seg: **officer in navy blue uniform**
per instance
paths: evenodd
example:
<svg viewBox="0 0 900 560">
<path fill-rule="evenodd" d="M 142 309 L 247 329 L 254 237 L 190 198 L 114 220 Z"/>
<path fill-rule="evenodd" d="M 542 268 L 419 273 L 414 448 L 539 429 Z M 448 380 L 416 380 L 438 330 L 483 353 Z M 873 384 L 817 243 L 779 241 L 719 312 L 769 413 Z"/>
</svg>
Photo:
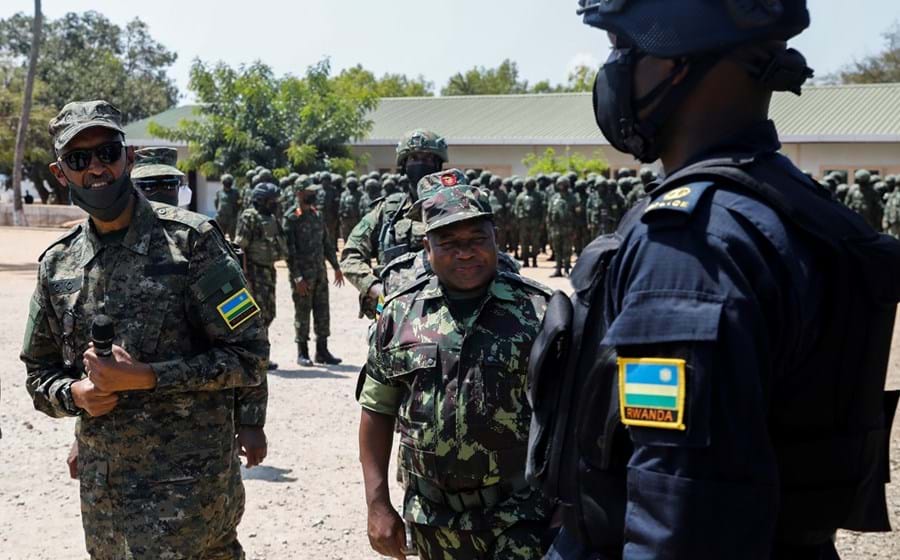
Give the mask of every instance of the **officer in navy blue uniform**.
<svg viewBox="0 0 900 560">
<path fill-rule="evenodd" d="M 838 239 L 863 239 L 884 248 L 889 279 L 897 283 L 897 249 L 827 197 L 782 155 L 777 133 L 767 114 L 772 91 L 795 91 L 813 74 L 800 54 L 785 44 L 810 24 L 805 0 L 580 0 L 584 23 L 607 31 L 614 50 L 596 78 L 594 100 L 596 121 L 612 146 L 647 163 L 660 159 L 665 173 L 648 198 L 624 219 L 607 259 L 590 260 L 590 246 L 572 274 L 574 287 L 602 326 L 586 326 L 577 369 L 586 372 L 604 359 L 609 388 L 591 404 L 598 421 L 577 421 L 578 430 L 593 426 L 600 435 L 584 440 L 600 448 L 583 452 L 577 477 L 581 518 L 563 506 L 563 526 L 547 559 L 837 559 L 833 538 L 837 529 L 888 530 L 884 501 L 885 432 L 894 409 L 882 405 L 885 362 L 897 289 L 884 287 L 885 315 L 866 315 L 865 347 L 844 351 L 879 355 L 867 373 L 856 386 L 834 360 L 853 363 L 855 358 L 837 349 L 837 318 L 855 316 L 840 281 L 847 269 L 828 255 L 846 255 Z M 856 406 L 874 411 L 869 418 L 852 420 L 835 397 L 843 387 L 853 387 Z M 840 461 L 860 454 L 870 456 L 841 473 Z M 878 273 L 863 266 L 856 272 L 875 279 Z M 595 241 L 595 253 L 610 242 Z"/>
</svg>

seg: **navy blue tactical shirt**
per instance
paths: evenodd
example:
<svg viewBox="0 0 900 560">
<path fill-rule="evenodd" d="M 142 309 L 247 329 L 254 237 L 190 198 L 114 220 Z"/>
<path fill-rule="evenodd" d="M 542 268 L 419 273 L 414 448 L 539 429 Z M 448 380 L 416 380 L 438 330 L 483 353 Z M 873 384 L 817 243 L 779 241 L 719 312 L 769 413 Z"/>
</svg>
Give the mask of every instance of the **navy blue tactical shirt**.
<svg viewBox="0 0 900 560">
<path fill-rule="evenodd" d="M 686 558 L 769 559 L 775 545 L 779 495 L 778 469 L 767 422 L 772 396 L 804 362 L 813 348 L 823 295 L 818 266 L 805 239 L 764 202 L 749 192 L 706 181 L 651 194 L 651 200 L 610 265 L 605 291 L 608 329 L 604 342 L 617 349 L 620 410 L 634 447 L 628 466 L 624 558 Z M 744 131 L 694 161 L 737 154 L 745 156 L 775 152 L 780 146 L 773 123 L 766 120 Z M 786 174 L 798 172 L 784 159 L 780 160 Z M 775 188 L 800 188 L 787 180 Z"/>
</svg>

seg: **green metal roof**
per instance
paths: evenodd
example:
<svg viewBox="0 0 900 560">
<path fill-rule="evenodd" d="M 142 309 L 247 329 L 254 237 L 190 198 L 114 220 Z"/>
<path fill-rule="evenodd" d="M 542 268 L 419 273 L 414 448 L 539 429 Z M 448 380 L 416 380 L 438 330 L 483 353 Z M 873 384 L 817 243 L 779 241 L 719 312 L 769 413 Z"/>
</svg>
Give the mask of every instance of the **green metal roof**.
<svg viewBox="0 0 900 560">
<path fill-rule="evenodd" d="M 159 139 L 150 134 L 148 129 L 151 121 L 159 125 L 169 128 L 174 128 L 183 120 L 190 120 L 202 118 L 197 111 L 201 105 L 186 105 L 184 106 L 172 108 L 151 117 L 136 121 L 131 123 L 125 127 L 126 138 L 130 143 L 141 144 L 153 143 L 155 145 L 183 145 L 179 142 L 170 142 Z"/>
<path fill-rule="evenodd" d="M 355 143 L 361 145 L 394 145 L 404 133 L 415 128 L 429 128 L 443 135 L 451 145 L 589 145 L 608 144 L 597 128 L 592 115 L 592 98 L 590 93 L 566 94 L 402 98 L 384 98 L 371 114 L 373 127 L 367 138 Z M 817 142 L 900 142 L 900 83 L 867 85 L 807 86 L 800 97 L 787 93 L 775 93 L 770 113 L 778 128 L 782 141 L 792 143 Z M 169 110 L 154 117 L 133 123 L 125 129 L 130 141 L 151 140 L 147 127 L 150 120 L 165 126 L 174 126 L 183 118 L 197 118 L 193 105 Z"/>
</svg>

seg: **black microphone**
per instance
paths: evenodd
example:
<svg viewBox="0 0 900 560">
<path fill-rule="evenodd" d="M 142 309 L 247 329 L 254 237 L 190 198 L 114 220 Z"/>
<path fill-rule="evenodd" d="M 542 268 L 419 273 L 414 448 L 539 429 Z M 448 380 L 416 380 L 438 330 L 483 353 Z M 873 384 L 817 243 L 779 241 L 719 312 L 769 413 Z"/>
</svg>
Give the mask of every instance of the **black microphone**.
<svg viewBox="0 0 900 560">
<path fill-rule="evenodd" d="M 98 356 L 102 358 L 110 357 L 112 353 L 113 340 L 115 336 L 115 328 L 112 320 L 109 316 L 100 314 L 94 317 L 91 328 L 91 336 L 94 348 Z"/>
</svg>

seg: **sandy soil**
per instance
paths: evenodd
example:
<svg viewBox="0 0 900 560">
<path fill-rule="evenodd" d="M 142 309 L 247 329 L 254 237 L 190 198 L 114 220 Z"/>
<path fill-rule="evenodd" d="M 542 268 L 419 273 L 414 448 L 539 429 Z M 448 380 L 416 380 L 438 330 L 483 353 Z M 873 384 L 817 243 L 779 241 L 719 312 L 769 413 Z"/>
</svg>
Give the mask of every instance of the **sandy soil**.
<svg viewBox="0 0 900 560">
<path fill-rule="evenodd" d="M 291 303 L 285 268 L 279 270 L 278 315 L 272 329 L 273 358 L 282 368 L 269 376 L 270 398 L 267 432 L 271 446 L 265 465 L 244 471 L 248 505 L 239 533 L 249 559 L 378 559 L 369 549 L 365 532 L 365 507 L 357 454 L 356 429 L 359 410 L 353 399 L 356 375 L 366 356 L 366 322 L 357 318 L 357 297 L 353 287 L 332 288 L 332 352 L 345 360 L 343 365 L 331 368 L 301 368 L 295 365 Z M 69 480 L 64 462 L 74 429 L 74 420 L 54 420 L 34 411 L 24 386 L 24 367 L 18 359 L 29 300 L 34 284 L 37 255 L 61 233 L 57 230 L 15 230 L 0 227 L 0 327 L 0 426 L 4 432 L 0 447 L 4 466 L 0 484 L 0 560 L 86 559 L 79 509 L 77 482 Z M 842 533 L 838 542 L 844 559 L 900 558 L 900 534 L 858 535 Z M 539 269 L 526 269 L 528 275 L 561 290 L 569 287 L 566 280 L 549 280 L 550 267 L 541 256 Z M 900 332 L 895 335 L 890 385 L 900 388 Z M 900 519 L 900 483 L 889 486 L 889 507 L 895 526 Z M 900 420 L 894 428 L 892 470 L 895 480 L 900 473 Z"/>
</svg>

